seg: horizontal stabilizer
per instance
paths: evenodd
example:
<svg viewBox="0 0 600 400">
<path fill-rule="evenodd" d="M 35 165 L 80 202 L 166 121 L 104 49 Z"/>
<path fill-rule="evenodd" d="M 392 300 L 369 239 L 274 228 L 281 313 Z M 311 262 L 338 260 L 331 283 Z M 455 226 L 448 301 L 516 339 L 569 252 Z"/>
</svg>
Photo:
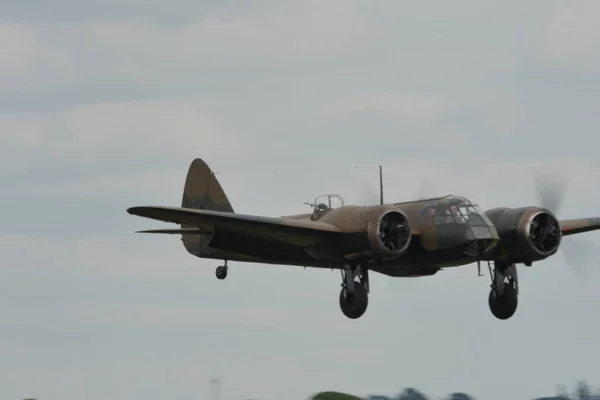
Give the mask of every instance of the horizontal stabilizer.
<svg viewBox="0 0 600 400">
<path fill-rule="evenodd" d="M 201 235 L 210 234 L 213 232 L 210 230 L 195 228 L 183 228 L 181 229 L 159 229 L 139 231 L 135 233 L 149 233 L 170 234 L 194 234 Z"/>
<path fill-rule="evenodd" d="M 232 233 L 268 241 L 282 242 L 297 246 L 309 246 L 340 238 L 343 234 L 338 227 L 327 223 L 316 221 L 266 217 L 207 210 L 156 206 L 139 206 L 128 208 L 126 212 L 130 214 L 161 221 L 175 223 L 187 226 L 181 229 L 199 229 L 203 231 L 209 230 L 213 232 Z"/>
</svg>

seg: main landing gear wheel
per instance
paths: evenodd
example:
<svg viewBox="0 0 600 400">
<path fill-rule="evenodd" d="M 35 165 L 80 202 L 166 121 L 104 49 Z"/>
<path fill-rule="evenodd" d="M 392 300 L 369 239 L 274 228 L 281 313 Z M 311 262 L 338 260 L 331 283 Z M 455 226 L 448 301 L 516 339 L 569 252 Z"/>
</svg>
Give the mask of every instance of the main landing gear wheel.
<svg viewBox="0 0 600 400">
<path fill-rule="evenodd" d="M 342 272 L 343 283 L 339 298 L 340 307 L 345 316 L 351 319 L 356 319 L 361 317 L 366 312 L 368 304 L 369 283 L 368 282 L 368 272 L 365 268 L 364 270 L 359 266 L 353 267 L 347 266 Z"/>
<path fill-rule="evenodd" d="M 356 284 L 354 293 L 348 292 L 346 288 L 341 289 L 339 301 L 341 309 L 345 316 L 351 319 L 356 319 L 362 316 L 366 311 L 368 304 L 368 294 L 363 285 Z"/>
<path fill-rule="evenodd" d="M 506 320 L 512 317 L 516 312 L 518 305 L 518 277 L 515 263 L 508 265 L 499 263 L 495 263 L 495 267 L 493 272 L 490 271 L 492 276 L 492 283 L 488 301 L 490 310 L 495 317 L 501 320 Z"/>
<path fill-rule="evenodd" d="M 216 270 L 216 277 L 220 280 L 226 279 L 228 271 L 227 261 L 225 261 L 225 265 L 217 267 Z"/>
</svg>

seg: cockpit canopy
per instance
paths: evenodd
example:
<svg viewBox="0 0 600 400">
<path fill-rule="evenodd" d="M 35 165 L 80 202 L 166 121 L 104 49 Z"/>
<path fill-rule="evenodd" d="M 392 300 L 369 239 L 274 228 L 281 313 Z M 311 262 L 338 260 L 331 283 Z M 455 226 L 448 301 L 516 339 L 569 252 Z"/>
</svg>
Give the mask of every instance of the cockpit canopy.
<svg viewBox="0 0 600 400">
<path fill-rule="evenodd" d="M 455 223 L 466 223 L 473 226 L 488 226 L 491 222 L 487 220 L 483 211 L 475 204 L 471 203 L 468 199 L 458 196 L 451 195 L 440 198 L 434 199 L 427 201 L 421 212 L 426 219 L 434 219 L 434 224 Z"/>
</svg>

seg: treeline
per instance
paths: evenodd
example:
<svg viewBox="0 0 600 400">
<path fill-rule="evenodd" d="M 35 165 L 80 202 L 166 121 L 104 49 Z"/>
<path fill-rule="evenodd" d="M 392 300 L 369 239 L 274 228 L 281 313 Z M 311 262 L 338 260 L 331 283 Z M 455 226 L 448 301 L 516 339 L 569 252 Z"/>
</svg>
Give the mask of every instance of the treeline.
<svg viewBox="0 0 600 400">
<path fill-rule="evenodd" d="M 334 391 L 322 392 L 313 395 L 312 400 L 432 400 L 423 393 L 413 388 L 407 388 L 397 395 L 393 396 L 374 395 L 363 398 L 353 395 Z M 571 395 L 565 391 L 552 396 L 540 397 L 532 400 L 600 400 L 600 391 L 593 392 L 587 383 L 581 381 Z M 444 400 L 476 400 L 475 398 L 465 393 L 457 392 L 445 396 Z"/>
</svg>

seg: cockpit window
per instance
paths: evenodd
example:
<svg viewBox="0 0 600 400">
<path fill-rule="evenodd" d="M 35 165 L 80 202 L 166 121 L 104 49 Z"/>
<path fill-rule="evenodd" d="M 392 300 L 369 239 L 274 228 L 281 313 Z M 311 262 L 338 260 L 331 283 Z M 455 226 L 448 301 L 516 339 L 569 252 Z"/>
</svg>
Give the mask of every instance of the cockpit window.
<svg viewBox="0 0 600 400">
<path fill-rule="evenodd" d="M 339 195 L 333 194 L 329 194 L 323 195 L 317 197 L 313 203 L 305 203 L 313 207 L 313 212 L 310 220 L 317 220 L 321 218 L 330 211 L 336 208 L 344 206 L 344 202 L 343 198 Z"/>
<path fill-rule="evenodd" d="M 328 209 L 329 208 L 327 204 L 323 203 L 319 203 L 316 207 L 316 210 L 320 211 L 324 211 Z"/>
<path fill-rule="evenodd" d="M 344 206 L 344 202 L 343 198 L 339 195 L 335 194 L 327 194 L 318 196 L 312 204 L 315 210 L 322 210 L 333 209 Z"/>
<path fill-rule="evenodd" d="M 483 212 L 479 207 L 466 199 L 458 196 L 449 196 L 435 200 L 435 202 L 429 203 L 423 208 L 422 213 L 425 218 L 435 218 L 435 224 L 456 223 L 466 223 L 470 225 L 474 225 L 487 226 Z"/>
</svg>

